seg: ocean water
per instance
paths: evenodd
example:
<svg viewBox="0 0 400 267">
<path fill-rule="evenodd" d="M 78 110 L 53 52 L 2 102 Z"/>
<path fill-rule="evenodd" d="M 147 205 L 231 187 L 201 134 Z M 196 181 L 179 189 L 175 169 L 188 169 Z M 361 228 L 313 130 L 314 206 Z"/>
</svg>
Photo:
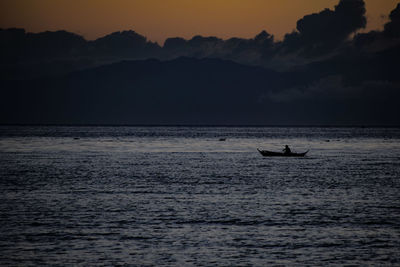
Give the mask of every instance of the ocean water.
<svg viewBox="0 0 400 267">
<path fill-rule="evenodd" d="M 208 266 L 333 265 L 400 265 L 400 128 L 391 128 L 219 127 L 62 127 L 0 126 L 0 266 L 55 265 Z M 257 148 L 279 151 L 287 144 L 297 152 L 310 151 L 305 158 L 264 158 L 257 152 Z"/>
</svg>

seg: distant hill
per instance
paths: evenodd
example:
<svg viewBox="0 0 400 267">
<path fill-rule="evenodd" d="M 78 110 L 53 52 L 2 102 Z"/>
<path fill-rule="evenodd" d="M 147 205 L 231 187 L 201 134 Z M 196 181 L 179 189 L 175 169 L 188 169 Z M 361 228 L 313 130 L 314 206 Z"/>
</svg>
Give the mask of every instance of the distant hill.
<svg viewBox="0 0 400 267">
<path fill-rule="evenodd" d="M 277 72 L 257 67 L 250 67 L 219 59 L 205 59 L 180 58 L 164 62 L 158 60 L 126 61 L 77 72 L 62 76 L 21 81 L 3 81 L 3 99 L 8 99 L 3 103 L 0 118 L 0 123 L 98 123 L 121 124 L 197 124 L 231 124 L 255 122 L 262 123 L 264 118 L 262 98 L 265 93 L 275 88 L 280 81 L 281 75 Z"/>
<path fill-rule="evenodd" d="M 124 61 L 62 75 L 43 76 L 42 78 L 18 80 L 0 80 L 2 100 L 0 107 L 0 123 L 5 124 L 162 124 L 216 124 L 220 125 L 283 124 L 372 124 L 377 125 L 400 124 L 399 114 L 400 108 L 397 102 L 400 96 L 398 79 L 394 70 L 390 70 L 374 71 L 379 64 L 378 58 L 360 58 L 365 61 L 364 67 L 349 72 L 350 67 L 360 65 L 354 57 L 349 61 L 346 57 L 308 65 L 289 72 L 279 72 L 258 67 L 244 65 L 221 59 L 201 59 L 182 57 L 167 62 L 153 59 L 133 61 Z M 361 72 L 370 73 L 371 80 L 367 80 Z M 387 59 L 382 62 L 393 62 Z"/>
<path fill-rule="evenodd" d="M 27 32 L 23 29 L 0 29 L 0 123 L 159 124 L 348 124 L 400 125 L 400 77 L 398 69 L 400 58 L 400 2 L 390 13 L 382 31 L 360 32 L 367 24 L 365 2 L 340 0 L 334 8 L 307 15 L 297 21 L 296 30 L 285 35 L 282 41 L 277 41 L 268 31 L 262 31 L 251 39 L 236 38 L 224 39 L 197 35 L 190 39 L 175 37 L 167 39 L 163 46 L 150 41 L 144 36 L 132 30 L 115 32 L 95 40 L 85 40 L 83 36 L 65 31 L 34 33 Z"/>
</svg>

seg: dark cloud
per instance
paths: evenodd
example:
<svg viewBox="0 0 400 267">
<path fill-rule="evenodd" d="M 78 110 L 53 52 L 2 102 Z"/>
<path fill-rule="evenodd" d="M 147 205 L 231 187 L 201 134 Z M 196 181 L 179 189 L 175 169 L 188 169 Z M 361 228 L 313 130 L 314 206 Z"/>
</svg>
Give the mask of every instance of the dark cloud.
<svg viewBox="0 0 400 267">
<path fill-rule="evenodd" d="M 175 54 L 184 49 L 186 48 L 187 42 L 185 39 L 178 37 L 174 37 L 176 38 L 170 38 L 166 39 L 166 40 L 163 47 L 165 51 L 166 50 L 169 53 Z"/>
<path fill-rule="evenodd" d="M 86 41 L 81 36 L 63 31 L 57 32 L 48 32 L 36 34 L 26 33 L 22 30 L 3 30 L 0 38 L 10 40 L 8 45 L 1 51 L 7 51 L 2 54 L 3 61 L 12 63 L 24 61 L 29 61 L 33 58 L 40 60 L 71 60 L 81 62 L 81 58 L 91 61 L 90 65 L 84 63 L 80 68 L 114 62 L 126 59 L 136 59 L 155 58 L 167 60 L 183 56 L 202 58 L 210 57 L 232 60 L 243 64 L 258 65 L 284 70 L 292 66 L 308 63 L 315 58 L 319 58 L 323 56 L 330 56 L 330 52 L 335 48 L 344 43 L 354 31 L 365 26 L 365 9 L 363 0 L 341 0 L 334 10 L 324 10 L 319 13 L 306 16 L 297 22 L 297 31 L 287 35 L 283 42 L 274 42 L 274 36 L 263 30 L 253 38 L 248 39 L 240 38 L 233 38 L 226 40 L 214 37 L 195 36 L 188 40 L 177 37 L 167 39 L 162 48 L 156 43 L 149 42 L 146 37 L 133 31 L 115 32 L 106 36 L 93 41 Z M 48 66 L 55 64 L 47 62 L 42 63 L 45 69 L 53 69 Z M 362 43 L 366 38 L 360 37 Z M 57 69 L 61 69 L 61 63 Z M 64 71 L 70 71 L 69 67 Z M 80 64 L 69 64 L 74 66 Z M 396 17 L 395 12 L 392 18 Z"/>
<path fill-rule="evenodd" d="M 382 39 L 384 33 L 376 31 L 372 31 L 367 33 L 362 33 L 355 35 L 353 42 L 356 47 L 361 48 L 368 46 L 370 46 L 378 41 Z"/>
<path fill-rule="evenodd" d="M 24 29 L 8 29 L 4 30 L 0 30 L 1 58 L 7 62 L 12 62 L 29 61 L 33 59 L 40 59 L 40 60 L 52 58 L 69 58 L 85 54 L 86 50 L 85 49 L 86 41 L 83 37 L 76 34 L 64 31 L 58 31 L 52 32 L 48 31 L 40 33 L 26 33 Z"/>
<path fill-rule="evenodd" d="M 48 32 L 36 33 L 26 33 L 27 43 L 28 46 L 26 50 L 28 56 L 42 58 L 68 58 L 77 56 L 81 55 L 85 53 L 85 49 L 86 41 L 82 36 L 72 33 L 65 31 L 57 31 L 53 32 L 47 31 Z"/>
<path fill-rule="evenodd" d="M 284 70 L 290 67 L 308 63 L 314 60 L 333 56 L 332 50 L 340 54 L 342 48 L 351 45 L 350 36 L 359 29 L 364 28 L 366 24 L 365 11 L 365 5 L 363 0 L 340 0 L 333 10 L 326 9 L 318 13 L 305 16 L 297 22 L 297 31 L 286 35 L 283 42 L 274 42 L 274 36 L 265 31 L 263 31 L 251 39 L 235 38 L 225 40 L 215 37 L 196 36 L 188 40 L 178 37 L 167 39 L 162 48 L 156 43 L 148 41 L 146 37 L 133 31 L 115 32 L 93 41 L 86 41 L 81 36 L 63 31 L 32 34 L 20 29 L 0 30 L 1 50 L 1 57 L 3 62 L 14 63 L 33 59 L 40 60 L 76 60 L 80 58 L 88 59 L 95 62 L 90 65 L 103 64 L 126 59 L 135 59 L 156 58 L 167 60 L 183 56 L 202 58 L 209 57 L 227 59 L 241 63 L 276 68 Z M 370 44 L 377 47 L 376 41 L 382 42 L 381 31 L 356 35 L 355 42 L 356 46 L 363 47 Z M 385 27 L 385 35 L 395 36 L 399 18 L 399 6 L 390 15 L 391 20 Z"/>
<path fill-rule="evenodd" d="M 273 45 L 274 39 L 273 35 L 270 34 L 264 30 L 263 31 L 259 33 L 259 34 L 255 36 L 254 41 L 256 43 L 265 46 L 269 46 Z"/>
<path fill-rule="evenodd" d="M 122 58 L 126 59 L 154 57 L 159 55 L 161 47 L 157 43 L 153 43 L 149 41 L 143 36 L 131 30 L 129 31 L 115 32 L 104 37 L 98 39 L 94 41 L 88 42 L 89 54 L 101 57 Z"/>
<path fill-rule="evenodd" d="M 359 29 L 365 28 L 366 24 L 365 10 L 365 4 L 363 0 L 340 0 L 339 4 L 332 10 L 326 9 L 320 12 L 305 16 L 297 22 L 297 31 L 286 35 L 282 47 L 289 52 L 297 51 L 301 49 L 305 49 L 305 55 L 311 56 L 315 54 L 319 55 L 330 51 L 348 39 L 350 35 Z"/>
<path fill-rule="evenodd" d="M 297 64 L 297 58 L 302 57 L 319 57 L 324 55 L 348 41 L 351 35 L 358 30 L 366 27 L 365 5 L 363 0 L 341 0 L 334 10 L 325 9 L 319 13 L 308 15 L 304 17 L 297 22 L 297 31 L 286 35 L 284 41 L 275 43 L 273 36 L 265 31 L 263 31 L 252 39 L 232 38 L 225 41 L 215 37 L 208 37 L 196 36 L 189 40 L 185 40 L 181 38 L 175 38 L 167 39 L 164 46 L 164 51 L 169 58 L 178 56 L 209 57 L 216 57 L 234 60 L 242 63 L 272 66 L 287 65 L 287 61 L 291 59 L 285 55 L 295 52 L 294 64 Z"/>
<path fill-rule="evenodd" d="M 38 33 L 26 33 L 24 29 L 0 29 L 0 40 L 2 55 L 2 59 L 12 62 L 29 61 L 33 59 L 68 59 L 80 57 L 87 57 L 130 58 L 136 58 L 157 56 L 161 49 L 159 45 L 149 41 L 143 36 L 133 31 L 129 31 L 115 32 L 106 36 L 93 41 L 86 41 L 82 36 L 65 31 L 49 31 Z"/>
<path fill-rule="evenodd" d="M 215 37 L 205 37 L 198 35 L 189 40 L 186 40 L 182 38 L 170 38 L 165 41 L 164 47 L 164 56 L 167 58 L 171 58 L 183 56 L 190 56 L 199 58 L 210 57 L 216 57 L 224 42 L 222 39 Z"/>
<path fill-rule="evenodd" d="M 391 12 L 389 16 L 390 20 L 384 27 L 384 33 L 387 37 L 394 38 L 399 38 L 400 36 L 400 2 L 395 9 Z"/>
<path fill-rule="evenodd" d="M 389 18 L 389 22 L 384 25 L 384 31 L 372 31 L 367 33 L 363 33 L 357 34 L 354 38 L 354 44 L 357 49 L 361 49 L 367 52 L 376 52 L 381 51 L 395 47 L 400 44 L 400 4 L 398 4 L 396 8 L 390 13 Z"/>
<path fill-rule="evenodd" d="M 12 79 L 29 78 L 47 75 L 57 75 L 66 73 L 72 71 L 128 59 L 139 59 L 157 57 L 161 57 L 162 49 L 158 44 L 149 41 L 143 36 L 133 31 L 128 31 L 116 32 L 93 41 L 88 41 L 79 35 L 65 31 L 49 31 L 38 33 L 28 33 L 23 29 L 16 29 L 0 29 L 0 59 L 2 63 L 0 66 L 0 79 Z"/>
<path fill-rule="evenodd" d="M 231 38 L 226 41 L 216 37 L 212 37 L 194 36 L 191 40 L 186 40 L 182 38 L 170 38 L 166 40 L 163 48 L 164 50 L 164 55 L 168 58 L 172 58 L 182 56 L 188 56 L 200 58 L 209 57 L 215 57 L 235 60 L 241 62 L 245 61 L 250 57 L 251 61 L 260 59 L 262 55 L 265 55 L 272 50 L 273 45 L 274 47 L 274 40 L 273 36 L 265 31 L 263 31 L 251 39 L 235 38 Z M 250 63 L 248 59 L 246 63 Z"/>
</svg>

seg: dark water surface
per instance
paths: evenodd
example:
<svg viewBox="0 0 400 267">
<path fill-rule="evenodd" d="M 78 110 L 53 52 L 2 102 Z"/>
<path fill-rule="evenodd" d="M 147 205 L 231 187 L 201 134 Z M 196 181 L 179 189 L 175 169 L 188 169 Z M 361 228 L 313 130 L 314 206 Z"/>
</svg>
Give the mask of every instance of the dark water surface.
<svg viewBox="0 0 400 267">
<path fill-rule="evenodd" d="M 110 265 L 127 264 L 137 266 L 238 266 L 351 264 L 400 265 L 400 128 L 305 128 L 131 127 L 31 127 L 1 126 L 0 132 L 0 265 Z M 299 152 L 311 149 L 306 158 L 263 158 L 255 149 L 281 150 L 286 143 Z M 224 143 L 218 138 L 228 138 Z"/>
</svg>

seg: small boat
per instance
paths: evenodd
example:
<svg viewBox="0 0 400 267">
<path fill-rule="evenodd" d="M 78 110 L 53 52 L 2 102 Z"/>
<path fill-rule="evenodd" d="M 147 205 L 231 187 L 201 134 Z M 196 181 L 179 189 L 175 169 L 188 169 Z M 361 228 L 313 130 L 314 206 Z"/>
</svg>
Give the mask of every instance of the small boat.
<svg viewBox="0 0 400 267">
<path fill-rule="evenodd" d="M 309 150 L 303 153 L 298 153 L 290 152 L 292 153 L 275 152 L 264 150 L 257 149 L 261 155 L 265 156 L 266 157 L 280 156 L 283 157 L 304 157 L 307 153 Z"/>
</svg>

